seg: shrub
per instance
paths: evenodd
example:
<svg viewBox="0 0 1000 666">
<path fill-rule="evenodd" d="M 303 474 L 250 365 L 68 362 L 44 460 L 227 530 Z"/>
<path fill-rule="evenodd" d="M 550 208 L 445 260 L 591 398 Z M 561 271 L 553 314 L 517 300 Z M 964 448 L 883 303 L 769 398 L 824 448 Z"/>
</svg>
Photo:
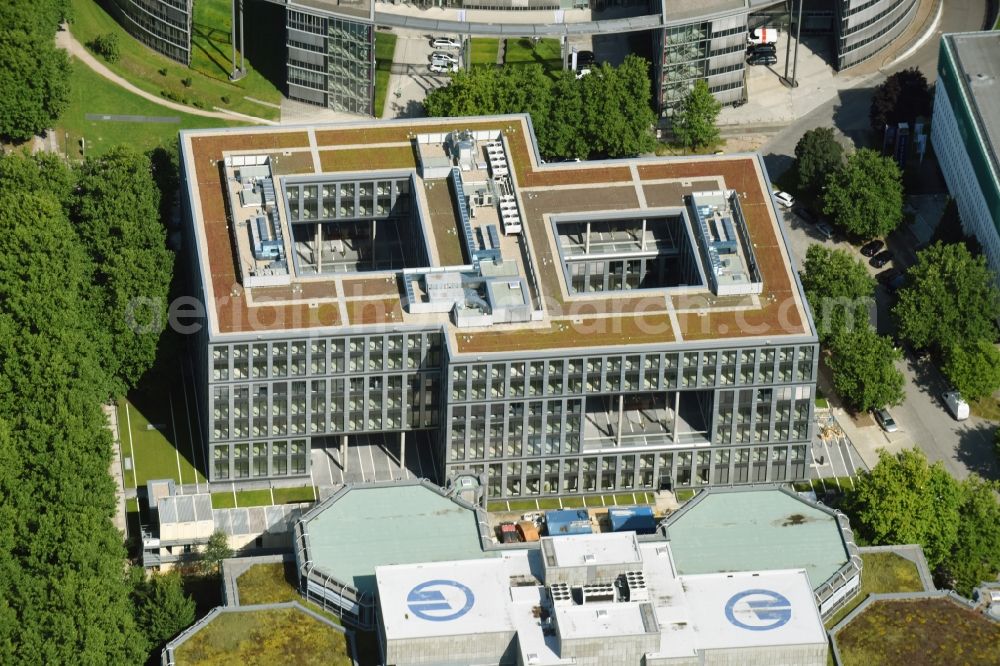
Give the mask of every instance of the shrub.
<svg viewBox="0 0 1000 666">
<path fill-rule="evenodd" d="M 181 78 L 181 83 L 186 87 L 190 87 L 192 84 L 192 80 L 190 77 L 186 77 L 182 79 Z"/>
<path fill-rule="evenodd" d="M 229 105 L 231 100 L 228 96 L 224 95 L 220 97 L 223 104 Z"/>
<path fill-rule="evenodd" d="M 165 68 L 160 68 L 158 69 L 158 73 L 162 76 L 166 76 L 167 74 L 168 73 L 166 68 L 164 67 Z"/>
<path fill-rule="evenodd" d="M 118 61 L 120 56 L 118 35 L 114 33 L 106 33 L 97 36 L 90 42 L 89 47 L 96 53 L 105 59 L 108 63 L 114 63 Z"/>
</svg>

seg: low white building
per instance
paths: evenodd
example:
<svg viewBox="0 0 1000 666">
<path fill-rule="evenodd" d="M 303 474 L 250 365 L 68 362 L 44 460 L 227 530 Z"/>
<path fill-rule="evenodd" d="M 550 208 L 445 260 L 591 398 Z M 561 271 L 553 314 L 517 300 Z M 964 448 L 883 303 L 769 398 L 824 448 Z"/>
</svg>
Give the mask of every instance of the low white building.
<svg viewBox="0 0 1000 666">
<path fill-rule="evenodd" d="M 640 542 L 632 532 L 542 538 L 542 549 L 505 552 L 501 558 L 376 567 L 376 579 L 380 609 L 379 632 L 386 663 L 398 666 L 413 664 L 511 664 L 539 666 L 628 664 L 686 666 L 724 664 L 783 666 L 825 666 L 827 657 L 827 638 L 805 570 L 725 573 L 678 576 L 668 546 L 662 541 Z"/>
</svg>

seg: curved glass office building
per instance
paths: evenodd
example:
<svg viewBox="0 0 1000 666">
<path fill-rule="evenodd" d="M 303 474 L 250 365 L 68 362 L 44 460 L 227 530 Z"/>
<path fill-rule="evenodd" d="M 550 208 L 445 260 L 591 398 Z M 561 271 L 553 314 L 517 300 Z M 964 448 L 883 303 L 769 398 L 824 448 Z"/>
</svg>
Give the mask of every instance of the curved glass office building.
<svg viewBox="0 0 1000 666">
<path fill-rule="evenodd" d="M 150 48 L 172 59 L 190 65 L 193 0 L 110 0 L 107 4 L 114 16 L 131 35 Z"/>
</svg>

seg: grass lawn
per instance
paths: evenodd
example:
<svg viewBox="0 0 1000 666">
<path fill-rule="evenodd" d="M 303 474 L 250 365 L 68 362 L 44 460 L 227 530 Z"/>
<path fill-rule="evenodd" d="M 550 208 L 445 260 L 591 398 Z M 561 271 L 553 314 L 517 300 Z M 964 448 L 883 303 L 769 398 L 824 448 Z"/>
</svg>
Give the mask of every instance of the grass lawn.
<svg viewBox="0 0 1000 666">
<path fill-rule="evenodd" d="M 70 0 L 72 20 L 70 30 L 77 40 L 86 45 L 100 34 L 115 33 L 119 38 L 121 58 L 114 64 L 101 60 L 110 69 L 142 89 L 159 96 L 171 95 L 182 102 L 210 110 L 217 107 L 267 119 L 277 119 L 280 114 L 279 108 L 250 101 L 245 98 L 250 97 L 275 105 L 280 104 L 281 94 L 274 84 L 248 65 L 248 75 L 233 84 L 227 79 L 231 66 L 231 48 L 229 44 L 230 4 L 228 0 L 200 0 L 195 3 L 193 26 L 192 67 L 187 67 L 149 49 L 133 38 L 94 0 Z M 191 79 L 191 86 L 184 86 L 184 79 Z M 256 42 L 251 33 L 247 43 Z"/>
<path fill-rule="evenodd" d="M 150 479 L 171 479 L 180 484 L 204 483 L 206 478 L 193 464 L 195 452 L 192 446 L 193 441 L 188 429 L 189 424 L 193 427 L 194 421 L 187 416 L 182 392 L 176 388 L 165 393 L 153 391 L 146 387 L 142 387 L 118 403 L 118 418 L 123 458 L 132 457 L 133 470 L 125 470 L 125 483 L 127 487 L 143 486 Z"/>
<path fill-rule="evenodd" d="M 495 38 L 489 38 L 475 37 L 471 39 L 470 52 L 471 65 L 475 66 L 480 65 L 490 65 L 495 66 L 497 63 L 497 56 L 499 48 L 499 39 Z"/>
<path fill-rule="evenodd" d="M 970 410 L 972 415 L 982 418 L 995 421 L 1000 421 L 1000 402 L 993 396 L 989 396 L 980 400 L 969 400 Z"/>
<path fill-rule="evenodd" d="M 505 47 L 505 65 L 511 65 L 515 66 L 533 64 L 540 64 L 546 72 L 560 71 L 563 67 L 560 42 L 556 39 L 546 38 L 534 44 L 531 39 L 525 38 L 518 39 L 507 39 Z"/>
<path fill-rule="evenodd" d="M 397 37 L 395 34 L 387 32 L 376 32 L 375 37 L 375 89 L 374 112 L 375 117 L 381 117 L 383 113 L 387 90 Z"/>
<path fill-rule="evenodd" d="M 95 73 L 75 58 L 71 63 L 70 104 L 57 122 L 58 141 L 71 157 L 81 157 L 80 139 L 85 138 L 87 155 L 100 155 L 115 145 L 127 144 L 143 151 L 173 143 L 180 129 L 219 127 L 241 124 L 181 113 L 154 103 L 126 91 Z M 107 114 L 175 117 L 180 120 L 176 123 L 158 123 L 88 120 L 85 114 Z"/>
<path fill-rule="evenodd" d="M 345 635 L 297 609 L 290 608 L 261 611 L 220 613 L 206 626 L 194 634 L 175 651 L 176 662 L 194 666 L 259 663 L 266 664 L 283 663 L 301 665 L 352 665 Z"/>
<path fill-rule="evenodd" d="M 275 504 L 310 502 L 316 501 L 317 497 L 315 490 L 312 486 L 305 486 L 303 487 L 273 488 L 273 495 Z"/>
<path fill-rule="evenodd" d="M 881 601 L 871 605 L 836 635 L 835 639 L 845 666 L 895 666 L 901 664 L 1000 664 L 1000 624 L 992 622 L 978 613 L 947 599 L 924 599 L 920 600 Z"/>
<path fill-rule="evenodd" d="M 858 595 L 826 622 L 827 628 L 832 628 L 871 594 L 876 593 L 915 592 L 923 590 L 916 565 L 908 560 L 893 553 L 862 553 L 863 562 L 861 588 Z"/>
</svg>

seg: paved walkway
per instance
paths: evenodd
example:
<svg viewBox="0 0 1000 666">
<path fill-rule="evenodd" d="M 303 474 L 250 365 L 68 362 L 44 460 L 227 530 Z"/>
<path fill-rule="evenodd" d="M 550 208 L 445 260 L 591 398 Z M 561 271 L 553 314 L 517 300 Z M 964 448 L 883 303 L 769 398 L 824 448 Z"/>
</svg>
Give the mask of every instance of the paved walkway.
<svg viewBox="0 0 1000 666">
<path fill-rule="evenodd" d="M 126 492 L 124 486 L 120 448 L 120 442 L 117 418 L 117 411 L 114 405 L 104 404 L 102 409 L 108 420 L 108 427 L 112 435 L 113 447 L 113 456 L 109 471 L 115 483 L 116 493 L 116 509 L 114 519 L 115 526 L 125 535 L 127 529 L 126 516 Z"/>
<path fill-rule="evenodd" d="M 219 111 L 208 111 L 166 100 L 140 89 L 122 77 L 112 71 L 94 57 L 65 27 L 56 33 L 56 45 L 65 50 L 72 56 L 78 59 L 96 73 L 131 93 L 164 107 L 192 115 L 235 121 L 249 121 L 269 125 L 278 125 L 276 122 L 248 115 Z"/>
</svg>

